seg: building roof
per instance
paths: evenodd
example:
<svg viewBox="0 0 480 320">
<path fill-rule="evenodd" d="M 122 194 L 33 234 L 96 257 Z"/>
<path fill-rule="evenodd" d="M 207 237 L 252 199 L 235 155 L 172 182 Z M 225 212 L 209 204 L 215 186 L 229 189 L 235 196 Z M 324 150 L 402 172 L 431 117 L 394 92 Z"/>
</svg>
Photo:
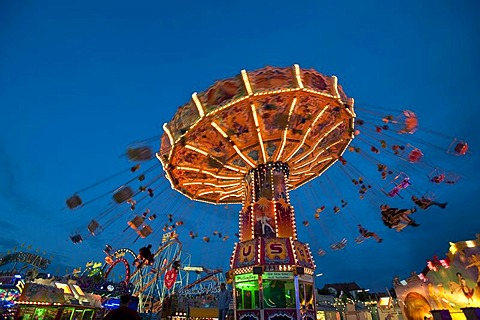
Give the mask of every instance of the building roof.
<svg viewBox="0 0 480 320">
<path fill-rule="evenodd" d="M 333 288 L 337 291 L 337 295 L 338 294 L 343 291 L 345 293 L 349 292 L 354 291 L 362 290 L 362 288 L 358 286 L 355 282 L 351 282 L 347 283 L 342 283 L 326 284 L 323 289 Z"/>
</svg>

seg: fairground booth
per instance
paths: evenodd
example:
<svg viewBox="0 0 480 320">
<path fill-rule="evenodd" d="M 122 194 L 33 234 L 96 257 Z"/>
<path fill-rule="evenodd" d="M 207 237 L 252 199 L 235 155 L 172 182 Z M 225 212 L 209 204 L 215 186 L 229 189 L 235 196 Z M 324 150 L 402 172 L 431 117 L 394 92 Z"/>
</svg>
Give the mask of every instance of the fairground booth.
<svg viewBox="0 0 480 320">
<path fill-rule="evenodd" d="M 394 287 L 398 298 L 402 300 L 403 313 L 408 320 L 421 320 L 425 318 L 442 319 L 480 319 L 480 237 L 476 239 L 454 243 L 450 243 L 450 248 L 446 256 L 439 256 L 435 255 L 428 259 L 426 265 L 420 273 L 414 273 L 408 278 L 401 281 L 398 277 L 394 279 Z"/>
<path fill-rule="evenodd" d="M 0 274 L 0 295 L 1 315 L 5 318 L 13 315 L 15 311 L 15 302 L 19 297 L 24 284 L 21 276 L 16 274 Z"/>
<path fill-rule="evenodd" d="M 100 297 L 93 295 L 84 293 L 77 285 L 53 282 L 52 285 L 46 284 L 40 284 L 31 282 L 26 284 L 20 296 L 16 302 L 17 308 L 15 318 L 22 318 L 23 320 L 34 319 L 78 319 L 89 320 L 94 319 L 95 313 L 100 307 Z"/>
</svg>

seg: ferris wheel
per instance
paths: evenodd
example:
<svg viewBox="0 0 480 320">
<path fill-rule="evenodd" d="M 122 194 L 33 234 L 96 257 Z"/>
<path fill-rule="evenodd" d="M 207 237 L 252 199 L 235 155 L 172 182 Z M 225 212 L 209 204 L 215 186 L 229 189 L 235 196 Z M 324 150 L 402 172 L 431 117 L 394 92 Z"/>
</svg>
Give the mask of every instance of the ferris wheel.
<svg viewBox="0 0 480 320">
<path fill-rule="evenodd" d="M 153 312 L 161 308 L 161 302 L 169 290 L 173 290 L 174 288 L 168 289 L 164 286 L 163 282 L 166 272 L 177 265 L 180 261 L 181 257 L 182 243 L 175 237 L 166 237 L 161 245 L 159 246 L 154 255 L 154 263 L 150 265 L 144 264 L 131 273 L 130 282 L 133 286 L 132 295 L 139 298 L 139 312 Z"/>
</svg>

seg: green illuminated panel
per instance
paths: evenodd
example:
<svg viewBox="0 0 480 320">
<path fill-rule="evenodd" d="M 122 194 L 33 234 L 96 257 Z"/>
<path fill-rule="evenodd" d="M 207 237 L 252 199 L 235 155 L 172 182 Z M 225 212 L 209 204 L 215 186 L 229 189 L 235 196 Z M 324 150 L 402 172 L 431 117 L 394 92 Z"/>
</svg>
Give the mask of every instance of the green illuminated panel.
<svg viewBox="0 0 480 320">
<path fill-rule="evenodd" d="M 259 307 L 259 289 L 258 280 L 253 280 L 251 281 L 246 281 L 235 284 L 235 292 L 236 304 L 237 310 L 241 310 L 258 309 Z"/>
<path fill-rule="evenodd" d="M 262 275 L 262 279 L 265 280 L 271 279 L 282 280 L 290 280 L 294 278 L 293 272 L 266 272 Z"/>
<path fill-rule="evenodd" d="M 236 275 L 235 277 L 235 282 L 247 281 L 258 280 L 258 274 L 249 273 L 247 274 Z"/>
</svg>

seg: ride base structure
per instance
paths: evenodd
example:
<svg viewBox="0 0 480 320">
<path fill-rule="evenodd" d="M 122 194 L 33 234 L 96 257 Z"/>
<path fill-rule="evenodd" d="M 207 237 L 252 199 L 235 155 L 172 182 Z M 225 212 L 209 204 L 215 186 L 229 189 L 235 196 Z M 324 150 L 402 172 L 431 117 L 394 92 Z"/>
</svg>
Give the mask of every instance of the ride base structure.
<svg viewBox="0 0 480 320">
<path fill-rule="evenodd" d="M 229 274 L 232 280 L 235 294 L 235 307 L 237 319 L 293 319 L 306 318 L 315 319 L 314 271 L 315 267 L 312 255 L 308 245 L 297 240 L 293 208 L 289 203 L 288 195 L 285 182 L 289 172 L 287 165 L 278 162 L 264 165 L 252 170 L 246 178 L 246 191 L 251 193 L 246 196 L 247 201 L 240 215 L 241 239 L 235 246 L 231 260 L 231 270 Z"/>
<path fill-rule="evenodd" d="M 234 294 L 235 318 L 239 320 L 272 320 L 315 319 L 314 270 L 315 266 L 309 246 L 297 239 L 294 209 L 290 203 L 289 192 L 320 175 L 340 159 L 354 136 L 354 122 L 353 99 L 348 99 L 334 77 L 327 77 L 313 70 L 305 70 L 296 65 L 290 68 L 267 67 L 251 72 L 243 70 L 239 76 L 217 82 L 204 92 L 192 95 L 192 100 L 180 108 L 170 123 L 165 124 L 161 148 L 157 155 L 173 188 L 191 199 L 216 204 L 241 203 L 243 207 L 239 214 L 239 241 L 235 246 L 230 261 L 231 270 L 226 274 L 233 284 Z"/>
</svg>

